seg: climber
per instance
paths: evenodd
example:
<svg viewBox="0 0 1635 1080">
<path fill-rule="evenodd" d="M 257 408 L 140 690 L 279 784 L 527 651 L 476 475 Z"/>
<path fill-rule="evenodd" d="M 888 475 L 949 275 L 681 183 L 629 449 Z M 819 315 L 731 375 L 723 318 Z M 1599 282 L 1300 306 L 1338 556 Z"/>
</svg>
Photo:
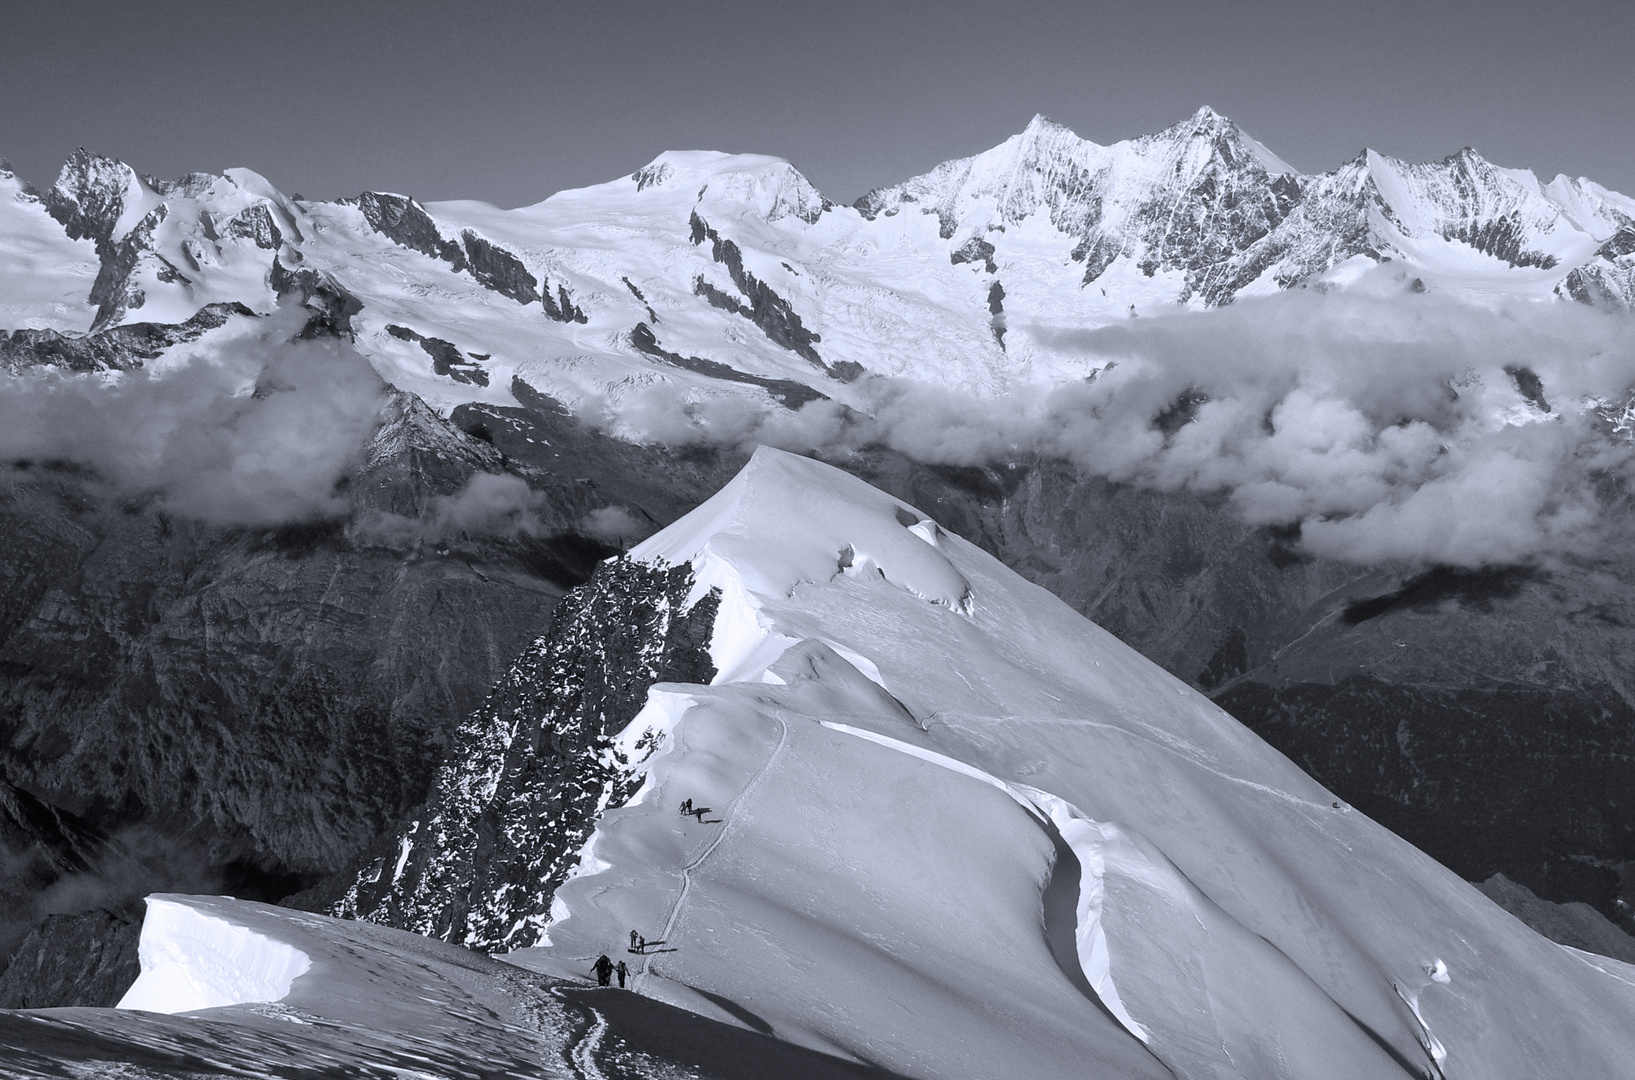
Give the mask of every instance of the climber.
<svg viewBox="0 0 1635 1080">
<path fill-rule="evenodd" d="M 601 954 L 593 966 L 593 970 L 597 977 L 598 985 L 606 988 L 610 982 L 610 977 L 614 970 L 614 964 L 606 954 Z"/>
</svg>

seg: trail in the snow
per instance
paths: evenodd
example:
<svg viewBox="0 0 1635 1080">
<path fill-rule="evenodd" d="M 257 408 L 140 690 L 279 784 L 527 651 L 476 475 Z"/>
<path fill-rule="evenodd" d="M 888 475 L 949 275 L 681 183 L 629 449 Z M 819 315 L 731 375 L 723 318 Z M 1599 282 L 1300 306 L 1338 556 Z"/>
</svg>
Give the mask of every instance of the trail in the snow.
<svg viewBox="0 0 1635 1080">
<path fill-rule="evenodd" d="M 780 717 L 775 717 L 780 729 L 778 742 L 757 770 L 721 812 L 722 827 L 706 847 L 694 860 L 682 867 L 682 887 L 670 909 L 659 940 L 668 943 L 678 922 L 691 886 L 693 870 L 700 866 L 719 845 L 735 822 L 735 811 L 769 768 L 785 745 L 788 730 L 786 722 Z M 638 992 L 650 973 L 653 956 L 644 954 L 642 966 L 632 979 L 632 989 Z M 685 742 L 685 728 L 678 729 L 678 739 Z"/>
<path fill-rule="evenodd" d="M 580 1080 L 607 1080 L 595 1060 L 595 1054 L 608 1030 L 608 1022 L 600 1012 L 592 1007 L 581 1004 L 581 1008 L 587 1015 L 588 1025 L 584 1034 L 569 1048 L 568 1057 Z"/>
</svg>

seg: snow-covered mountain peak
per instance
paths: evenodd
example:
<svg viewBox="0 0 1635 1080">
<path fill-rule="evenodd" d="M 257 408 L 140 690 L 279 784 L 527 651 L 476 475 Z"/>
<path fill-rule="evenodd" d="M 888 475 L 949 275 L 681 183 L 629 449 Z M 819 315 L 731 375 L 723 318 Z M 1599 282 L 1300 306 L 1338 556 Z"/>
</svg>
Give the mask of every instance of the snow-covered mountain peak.
<svg viewBox="0 0 1635 1080">
<path fill-rule="evenodd" d="M 638 561 L 692 565 L 697 596 L 718 588 L 724 594 L 711 654 L 721 682 L 758 677 L 769 661 L 765 655 L 746 667 L 745 660 L 757 654 L 766 636 L 761 610 L 786 600 L 804 585 L 824 584 L 840 576 L 878 579 L 936 606 L 967 613 L 973 602 L 970 584 L 942 552 L 943 531 L 927 516 L 850 475 L 810 459 L 761 446 L 737 476 L 704 504 L 633 549 L 629 557 Z"/>
<path fill-rule="evenodd" d="M 1193 139 L 1206 140 L 1219 146 L 1226 153 L 1241 157 L 1244 150 L 1270 176 L 1300 176 L 1299 172 L 1261 143 L 1247 134 L 1232 120 L 1206 105 L 1201 107 L 1190 119 L 1177 127 L 1190 127 L 1188 134 Z"/>
<path fill-rule="evenodd" d="M 131 166 L 119 160 L 93 154 L 81 147 L 66 160 L 56 181 L 44 196 L 46 204 L 74 238 L 90 238 L 104 244 L 128 231 L 136 222 L 129 220 L 133 215 L 138 219 L 156 205 L 161 198 Z"/>
<path fill-rule="evenodd" d="M 1206 308 L 1315 281 L 1338 288 L 1387 259 L 1406 281 L 1476 296 L 1560 297 L 1621 309 L 1635 303 L 1635 201 L 1585 181 L 1537 179 L 1463 151 L 1437 163 L 1411 164 L 1371 152 L 1329 174 L 1302 176 L 1208 106 L 1164 131 L 1102 146 L 1041 115 L 1000 145 L 871 194 L 839 214 L 791 163 L 775 157 L 707 152 L 667 152 L 629 175 L 511 211 L 473 202 L 420 203 L 408 195 L 370 193 L 337 203 L 290 200 L 248 169 L 151 182 L 116 160 L 78 152 L 49 191 L 18 190 L 0 209 L 0 271 L 9 299 L 2 327 L 75 334 L 141 322 L 178 328 L 210 304 L 269 312 L 283 295 L 321 305 L 390 380 L 447 412 L 465 401 L 514 406 L 519 384 L 569 405 L 615 402 L 658 383 L 687 398 L 750 393 L 793 408 L 822 397 L 860 407 L 851 386 L 864 371 L 999 393 L 1019 378 L 1085 375 L 1084 357 L 1061 350 L 1062 335 L 1184 305 Z M 167 340 L 192 339 L 197 331 L 165 330 Z"/>
<path fill-rule="evenodd" d="M 683 196 L 702 203 L 735 206 L 735 214 L 749 213 L 772 222 L 792 215 L 811 223 L 830 205 L 820 192 L 789 162 L 773 156 L 702 151 L 667 151 L 627 178 L 638 192 Z"/>
</svg>

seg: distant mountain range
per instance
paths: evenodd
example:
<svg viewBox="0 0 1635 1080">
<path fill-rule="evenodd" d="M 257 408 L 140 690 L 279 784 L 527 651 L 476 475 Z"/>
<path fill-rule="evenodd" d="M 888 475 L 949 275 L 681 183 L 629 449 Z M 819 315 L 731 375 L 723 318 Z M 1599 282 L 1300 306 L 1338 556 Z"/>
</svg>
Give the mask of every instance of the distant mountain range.
<svg viewBox="0 0 1635 1080">
<path fill-rule="evenodd" d="M 1368 151 L 1328 174 L 1302 175 L 1208 108 L 1160 133 L 1101 147 L 1040 116 L 1002 145 L 838 207 L 780 159 L 668 152 L 629 176 L 509 211 L 470 201 L 422 204 L 405 195 L 371 192 L 335 203 L 293 199 L 246 169 L 159 182 L 113 160 L 78 151 L 44 192 L 0 172 L 0 324 L 13 332 L 0 346 L 0 362 L 13 370 L 45 361 L 83 370 L 130 365 L 293 295 L 326 308 L 389 380 L 444 412 L 465 400 L 516 406 L 518 383 L 574 407 L 659 381 L 694 395 L 744 389 L 792 406 L 822 396 L 848 401 L 847 383 L 867 371 L 992 392 L 1021 379 L 1082 375 L 1095 364 L 1052 345 L 1052 332 L 1301 287 L 1338 288 L 1382 267 L 1401 289 L 1535 297 L 1622 308 L 1635 304 L 1635 201 L 1584 179 L 1541 182 L 1531 172 L 1496 167 L 1468 148 L 1437 163 L 1409 164 Z"/>
</svg>

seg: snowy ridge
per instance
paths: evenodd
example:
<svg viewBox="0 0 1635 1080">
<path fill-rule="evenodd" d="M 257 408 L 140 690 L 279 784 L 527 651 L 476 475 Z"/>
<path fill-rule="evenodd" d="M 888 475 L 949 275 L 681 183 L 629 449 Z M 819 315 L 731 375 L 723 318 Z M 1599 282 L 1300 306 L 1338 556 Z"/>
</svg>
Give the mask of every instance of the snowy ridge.
<svg viewBox="0 0 1635 1080">
<path fill-rule="evenodd" d="M 420 203 L 409 196 L 372 192 L 334 204 L 290 199 L 246 169 L 158 182 L 117 161 L 78 152 L 44 193 L 0 174 L 0 329 L 79 335 L 137 324 L 176 328 L 212 304 L 266 314 L 282 300 L 323 309 L 328 325 L 352 335 L 386 380 L 446 412 L 467 401 L 507 407 L 541 394 L 578 411 L 614 407 L 656 390 L 690 401 L 745 395 L 792 408 L 823 397 L 858 407 L 850 384 L 865 372 L 999 394 L 1019 380 L 1068 380 L 1090 374 L 1087 359 L 1061 350 L 1055 336 L 1148 313 L 1309 285 L 1344 288 L 1380 265 L 1397 288 L 1441 288 L 1469 298 L 1504 296 L 1629 308 L 1635 296 L 1635 201 L 1580 178 L 1541 182 L 1528 171 L 1498 168 L 1467 149 L 1436 163 L 1410 164 L 1369 152 L 1327 174 L 1301 176 L 1226 118 L 1207 108 L 1165 131 L 1101 147 L 1040 116 L 999 147 L 869 194 L 854 207 L 832 205 L 791 164 L 768 156 L 667 152 L 629 176 L 509 211 L 475 202 Z"/>
<path fill-rule="evenodd" d="M 710 653 L 720 661 L 714 683 L 655 687 L 666 739 L 645 764 L 640 797 L 602 813 L 579 869 L 556 892 L 546 944 L 508 954 L 514 963 L 562 975 L 604 951 L 631 961 L 639 992 L 800 1044 L 916 1076 L 1081 1076 L 1088 1067 L 1123 1076 L 1252 1077 L 1618 1075 L 1632 1049 L 1635 991 L 1617 976 L 1531 934 L 1454 875 L 1343 804 L 1209 703 L 992 559 L 866 484 L 808 460 L 762 449 L 729 488 L 632 554 L 662 567 L 683 559 L 722 596 Z M 840 565 L 845 550 L 876 553 L 878 570 L 851 575 Z M 947 604 L 957 576 L 972 603 Z M 655 945 L 626 956 L 632 930 Z"/>
</svg>

